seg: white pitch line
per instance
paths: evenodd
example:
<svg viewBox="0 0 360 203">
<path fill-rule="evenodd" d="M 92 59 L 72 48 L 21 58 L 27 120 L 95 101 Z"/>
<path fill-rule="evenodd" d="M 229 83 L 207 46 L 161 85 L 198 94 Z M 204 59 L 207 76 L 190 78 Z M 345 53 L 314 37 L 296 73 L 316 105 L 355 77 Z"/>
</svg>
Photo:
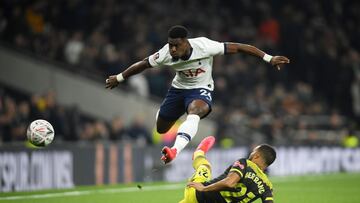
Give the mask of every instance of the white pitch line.
<svg viewBox="0 0 360 203">
<path fill-rule="evenodd" d="M 117 193 L 130 192 L 145 191 L 166 190 L 173 190 L 180 189 L 185 187 L 185 184 L 173 184 L 169 185 L 149 186 L 145 186 L 141 189 L 140 189 L 135 186 L 127 188 L 112 188 L 106 189 L 88 190 L 74 191 L 62 192 L 52 193 L 42 194 L 26 195 L 10 196 L 4 197 L 0 197 L 0 201 L 7 200 L 31 199 L 42 199 L 46 198 L 63 197 L 80 196 L 85 195 L 96 194 L 106 194 Z"/>
</svg>

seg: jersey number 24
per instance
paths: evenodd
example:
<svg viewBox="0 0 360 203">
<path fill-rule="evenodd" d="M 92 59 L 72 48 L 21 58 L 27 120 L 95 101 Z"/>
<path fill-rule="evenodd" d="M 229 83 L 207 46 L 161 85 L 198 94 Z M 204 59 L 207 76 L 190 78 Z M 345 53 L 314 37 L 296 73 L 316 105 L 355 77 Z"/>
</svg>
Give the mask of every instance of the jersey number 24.
<svg viewBox="0 0 360 203">
<path fill-rule="evenodd" d="M 200 94 L 201 96 L 205 96 L 207 100 L 208 99 L 210 101 L 212 101 L 211 92 L 207 91 L 209 90 L 204 89 L 200 89 Z"/>
</svg>

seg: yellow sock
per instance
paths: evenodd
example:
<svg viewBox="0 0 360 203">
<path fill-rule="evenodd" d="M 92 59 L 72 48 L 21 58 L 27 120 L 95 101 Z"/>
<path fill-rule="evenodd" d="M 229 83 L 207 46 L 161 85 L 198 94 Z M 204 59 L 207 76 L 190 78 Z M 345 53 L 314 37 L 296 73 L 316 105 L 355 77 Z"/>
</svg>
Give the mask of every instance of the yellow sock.
<svg viewBox="0 0 360 203">
<path fill-rule="evenodd" d="M 206 160 L 205 154 L 202 150 L 198 150 L 194 152 L 194 156 L 193 167 L 196 171 L 197 169 L 200 165 L 204 165 L 210 169 L 211 169 L 211 166 L 207 159 Z"/>
</svg>

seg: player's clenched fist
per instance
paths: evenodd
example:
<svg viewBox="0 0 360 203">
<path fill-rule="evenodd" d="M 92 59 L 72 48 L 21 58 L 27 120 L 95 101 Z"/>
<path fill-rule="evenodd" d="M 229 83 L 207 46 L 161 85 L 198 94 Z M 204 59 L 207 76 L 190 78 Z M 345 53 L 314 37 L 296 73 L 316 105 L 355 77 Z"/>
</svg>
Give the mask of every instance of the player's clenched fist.
<svg viewBox="0 0 360 203">
<path fill-rule="evenodd" d="M 106 80 L 106 86 L 104 87 L 111 89 L 117 86 L 119 83 L 117 79 L 117 75 L 113 75 L 109 76 Z"/>
</svg>

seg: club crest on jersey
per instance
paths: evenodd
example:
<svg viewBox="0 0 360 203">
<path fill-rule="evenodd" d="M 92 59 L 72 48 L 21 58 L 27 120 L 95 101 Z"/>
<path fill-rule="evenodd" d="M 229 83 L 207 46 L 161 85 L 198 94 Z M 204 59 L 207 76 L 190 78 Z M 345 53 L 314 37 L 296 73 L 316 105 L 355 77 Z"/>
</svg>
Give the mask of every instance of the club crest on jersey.
<svg viewBox="0 0 360 203">
<path fill-rule="evenodd" d="M 157 60 L 159 57 L 159 52 L 158 52 L 154 54 L 154 60 Z"/>
<path fill-rule="evenodd" d="M 198 69 L 191 69 L 180 71 L 179 70 L 179 74 L 180 74 L 188 78 L 197 77 L 198 75 L 206 72 L 205 70 L 201 68 L 196 68 Z"/>
<path fill-rule="evenodd" d="M 238 161 L 236 161 L 233 165 L 233 167 L 238 167 L 243 170 L 245 167 L 245 166 Z"/>
</svg>

